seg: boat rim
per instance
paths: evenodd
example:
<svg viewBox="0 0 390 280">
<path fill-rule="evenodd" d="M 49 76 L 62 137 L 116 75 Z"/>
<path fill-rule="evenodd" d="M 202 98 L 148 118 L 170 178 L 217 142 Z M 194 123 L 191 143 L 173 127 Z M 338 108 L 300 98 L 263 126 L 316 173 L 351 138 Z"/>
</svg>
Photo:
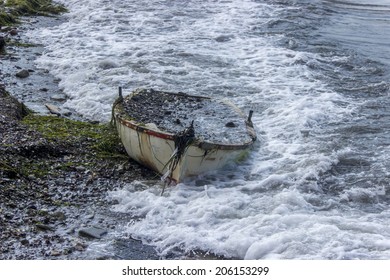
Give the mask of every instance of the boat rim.
<svg viewBox="0 0 390 280">
<path fill-rule="evenodd" d="M 140 123 L 134 120 L 130 120 L 121 116 L 126 115 L 130 116 L 122 111 L 123 110 L 117 106 L 121 103 L 116 103 L 113 108 L 114 112 L 114 116 L 119 123 L 131 129 L 151 135 L 160 138 L 174 141 L 176 136 L 177 135 L 163 130 L 157 130 L 147 127 Z M 251 146 L 257 139 L 256 134 L 252 125 L 247 121 L 245 121 L 246 127 L 246 132 L 252 140 L 238 144 L 228 144 L 218 143 L 207 141 L 197 138 L 194 144 L 191 144 L 206 150 L 218 149 L 225 150 L 238 150 L 247 148 Z M 211 97 L 190 95 L 182 92 L 175 93 L 162 91 L 162 92 L 174 95 L 177 95 L 211 100 Z M 143 89 L 137 89 L 124 98 L 131 98 L 137 94 L 140 90 L 145 90 Z M 230 106 L 234 105 L 230 102 L 224 102 Z M 235 109 L 234 107 L 231 108 Z"/>
</svg>

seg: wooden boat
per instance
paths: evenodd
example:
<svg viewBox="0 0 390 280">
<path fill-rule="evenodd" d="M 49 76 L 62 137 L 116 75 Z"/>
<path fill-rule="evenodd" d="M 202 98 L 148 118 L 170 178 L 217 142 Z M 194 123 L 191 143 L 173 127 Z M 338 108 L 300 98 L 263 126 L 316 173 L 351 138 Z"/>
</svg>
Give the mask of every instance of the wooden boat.
<svg viewBox="0 0 390 280">
<path fill-rule="evenodd" d="M 256 135 L 251 120 L 252 110 L 247 119 L 238 108 L 226 100 L 216 100 L 208 97 L 143 89 L 136 90 L 124 98 L 122 96 L 122 91 L 120 87 L 119 96 L 113 106 L 113 118 L 123 145 L 131 158 L 161 174 L 163 180 L 179 183 L 185 178 L 221 168 L 229 162 L 243 158 L 256 139 Z"/>
</svg>

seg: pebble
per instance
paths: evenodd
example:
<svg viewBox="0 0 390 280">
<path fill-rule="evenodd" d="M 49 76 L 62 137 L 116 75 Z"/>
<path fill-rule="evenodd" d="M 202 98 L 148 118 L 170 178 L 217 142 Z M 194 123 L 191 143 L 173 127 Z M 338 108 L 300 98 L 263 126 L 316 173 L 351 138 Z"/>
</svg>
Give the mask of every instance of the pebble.
<svg viewBox="0 0 390 280">
<path fill-rule="evenodd" d="M 60 116 L 61 115 L 60 110 L 57 106 L 50 104 L 46 104 L 48 103 L 44 104 L 49 111 L 49 112 L 58 116 Z"/>
<path fill-rule="evenodd" d="M 81 243 L 77 243 L 76 245 L 75 243 L 74 249 L 78 251 L 84 251 L 86 249 L 86 245 Z"/>
<path fill-rule="evenodd" d="M 56 230 L 51 226 L 42 224 L 36 224 L 36 226 L 39 230 L 48 231 L 52 231 Z"/>
<path fill-rule="evenodd" d="M 52 250 L 50 254 L 52 256 L 60 256 L 61 254 L 62 253 L 56 250 Z"/>
<path fill-rule="evenodd" d="M 52 95 L 50 98 L 55 101 L 59 101 L 61 102 L 66 100 L 66 97 L 62 95 L 58 95 L 58 94 L 56 95 Z"/>
<path fill-rule="evenodd" d="M 80 172 L 84 171 L 87 169 L 83 166 L 77 166 L 75 169 Z"/>
<path fill-rule="evenodd" d="M 57 220 L 60 221 L 64 221 L 66 220 L 66 216 L 63 212 L 59 211 L 56 212 L 51 215 Z"/>
<path fill-rule="evenodd" d="M 18 35 L 18 31 L 15 29 L 13 29 L 9 31 L 9 34 L 12 36 L 14 36 Z"/>
<path fill-rule="evenodd" d="M 28 70 L 22 70 L 15 74 L 16 77 L 21 78 L 23 78 L 21 79 L 29 77 L 30 73 Z"/>
<path fill-rule="evenodd" d="M 4 213 L 4 217 L 7 219 L 9 219 L 9 220 L 13 218 L 13 215 L 9 213 L 6 213 L 5 215 Z"/>
<path fill-rule="evenodd" d="M 28 246 L 30 244 L 28 240 L 27 239 L 23 239 L 20 241 L 23 246 Z"/>
<path fill-rule="evenodd" d="M 227 127 L 236 127 L 237 125 L 233 122 L 229 122 L 224 125 Z"/>
</svg>

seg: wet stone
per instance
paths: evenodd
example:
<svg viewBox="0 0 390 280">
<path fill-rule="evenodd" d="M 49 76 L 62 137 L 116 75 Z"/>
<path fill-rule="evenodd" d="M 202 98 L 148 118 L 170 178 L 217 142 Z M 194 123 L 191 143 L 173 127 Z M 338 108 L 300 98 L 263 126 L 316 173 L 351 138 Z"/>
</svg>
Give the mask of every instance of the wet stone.
<svg viewBox="0 0 390 280">
<path fill-rule="evenodd" d="M 28 246 L 30 244 L 28 240 L 27 239 L 23 239 L 20 241 L 23 246 Z"/>
<path fill-rule="evenodd" d="M 37 229 L 44 231 L 54 231 L 55 229 L 51 226 L 43 224 L 36 224 Z"/>
<path fill-rule="evenodd" d="M 63 95 L 55 94 L 57 95 L 52 95 L 50 98 L 55 101 L 59 101 L 61 102 L 66 100 L 66 97 Z M 47 88 L 46 91 L 48 91 Z"/>
<path fill-rule="evenodd" d="M 21 79 L 29 77 L 30 73 L 28 70 L 22 70 L 15 74 L 17 76 L 15 77 L 21 78 L 23 78 Z"/>
<path fill-rule="evenodd" d="M 236 126 L 234 122 L 229 122 L 224 125 L 227 127 L 236 127 Z"/>
<path fill-rule="evenodd" d="M 13 29 L 9 31 L 9 33 L 11 36 L 15 36 L 19 34 L 17 30 L 15 29 Z"/>
<path fill-rule="evenodd" d="M 52 250 L 50 253 L 50 255 L 56 257 L 61 255 L 61 252 L 60 252 L 56 250 Z"/>
<path fill-rule="evenodd" d="M 66 216 L 63 212 L 59 211 L 52 214 L 52 216 L 58 221 L 64 221 L 66 220 Z"/>
<path fill-rule="evenodd" d="M 99 239 L 108 232 L 107 231 L 107 230 L 101 228 L 95 227 L 87 227 L 89 228 L 84 228 L 79 231 L 79 235 L 84 237 L 91 238 Z"/>
</svg>

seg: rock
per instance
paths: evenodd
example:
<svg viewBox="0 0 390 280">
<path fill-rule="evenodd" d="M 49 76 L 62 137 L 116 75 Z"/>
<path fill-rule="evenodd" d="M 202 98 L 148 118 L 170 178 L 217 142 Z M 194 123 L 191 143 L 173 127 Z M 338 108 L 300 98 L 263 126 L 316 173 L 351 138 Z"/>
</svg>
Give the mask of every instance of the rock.
<svg viewBox="0 0 390 280">
<path fill-rule="evenodd" d="M 62 253 L 56 250 L 52 250 L 50 253 L 51 256 L 60 256 L 61 254 Z"/>
<path fill-rule="evenodd" d="M 22 70 L 15 74 L 17 76 L 15 77 L 21 78 L 25 78 L 29 77 L 30 74 L 28 70 Z"/>
<path fill-rule="evenodd" d="M 4 219 L 5 218 L 9 220 L 13 219 L 14 216 L 13 215 L 9 213 L 5 213 L 4 215 Z"/>
<path fill-rule="evenodd" d="M 79 172 L 87 171 L 85 170 L 87 169 L 83 166 L 77 166 L 75 169 Z"/>
<path fill-rule="evenodd" d="M 310 130 L 302 130 L 300 131 L 303 137 L 308 137 L 310 134 Z"/>
<path fill-rule="evenodd" d="M 72 112 L 68 110 L 64 110 L 66 111 L 63 111 L 63 115 L 68 117 L 72 115 Z"/>
<path fill-rule="evenodd" d="M 95 217 L 95 213 L 93 212 L 85 216 L 85 219 L 91 220 Z"/>
<path fill-rule="evenodd" d="M 63 212 L 59 211 L 56 212 L 51 215 L 57 220 L 60 221 L 64 221 L 66 220 L 66 216 Z"/>
<path fill-rule="evenodd" d="M 216 36 L 215 41 L 220 42 L 226 42 L 231 40 L 232 36 L 230 35 L 222 35 L 217 37 Z"/>
<path fill-rule="evenodd" d="M 104 70 L 110 69 L 112 68 L 116 68 L 119 66 L 113 61 L 108 60 L 104 60 L 99 63 L 99 67 Z"/>
<path fill-rule="evenodd" d="M 51 99 L 55 101 L 59 101 L 61 102 L 66 100 L 66 97 L 62 95 L 57 94 L 59 95 L 54 95 L 50 97 Z M 46 90 L 47 92 L 47 89 Z"/>
<path fill-rule="evenodd" d="M 75 233 L 76 227 L 73 226 L 71 227 L 67 230 L 66 231 L 67 234 L 71 234 Z"/>
<path fill-rule="evenodd" d="M 15 203 L 11 202 L 7 204 L 7 206 L 14 209 L 15 208 L 17 208 L 17 205 Z M 2 212 L 0 208 L 0 214 Z"/>
<path fill-rule="evenodd" d="M 39 210 L 39 214 L 42 216 L 47 216 L 49 212 L 48 209 L 44 208 L 42 208 Z"/>
<path fill-rule="evenodd" d="M 46 108 L 51 112 L 49 113 L 56 114 L 58 116 L 60 116 L 61 115 L 60 110 L 57 106 L 50 104 L 45 104 Z"/>
<path fill-rule="evenodd" d="M 233 122 L 229 122 L 224 125 L 227 127 L 228 127 L 232 128 L 238 126 Z"/>
<path fill-rule="evenodd" d="M 4 50 L 6 43 L 5 39 L 3 38 L 5 37 L 0 36 L 0 51 Z"/>
<path fill-rule="evenodd" d="M 11 36 L 15 36 L 18 35 L 18 31 L 15 29 L 11 29 L 9 32 L 9 33 Z"/>
<path fill-rule="evenodd" d="M 40 224 L 36 224 L 36 226 L 39 230 L 48 231 L 53 231 L 56 230 L 52 227 L 48 225 Z"/>
<path fill-rule="evenodd" d="M 88 228 L 84 228 L 79 231 L 79 235 L 84 237 L 100 239 L 103 235 L 107 233 L 107 230 L 101 228 L 95 227 L 90 227 Z"/>
<path fill-rule="evenodd" d="M 123 172 L 125 169 L 124 164 L 122 164 L 118 165 L 119 166 L 115 169 L 119 172 Z"/>
<path fill-rule="evenodd" d="M 23 246 L 28 246 L 30 244 L 28 240 L 27 239 L 23 239 L 20 241 Z"/>
<path fill-rule="evenodd" d="M 86 249 L 86 245 L 81 243 L 77 243 L 74 247 L 74 250 L 79 251 L 80 251 L 80 252 L 85 250 Z"/>
</svg>

